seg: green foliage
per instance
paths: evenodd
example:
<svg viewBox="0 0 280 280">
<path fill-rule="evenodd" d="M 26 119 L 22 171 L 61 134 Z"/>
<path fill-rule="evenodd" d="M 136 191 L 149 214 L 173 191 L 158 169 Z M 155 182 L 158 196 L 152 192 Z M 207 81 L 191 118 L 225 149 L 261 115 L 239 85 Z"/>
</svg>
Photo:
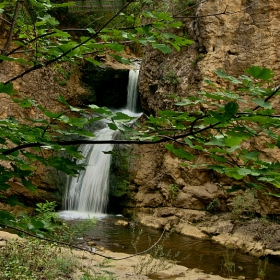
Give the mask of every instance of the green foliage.
<svg viewBox="0 0 280 280">
<path fill-rule="evenodd" d="M 211 213 L 215 213 L 218 210 L 220 209 L 220 203 L 216 198 L 214 199 L 210 202 L 206 208 L 206 212 L 207 211 Z"/>
<path fill-rule="evenodd" d="M 177 142 L 176 144 L 165 144 L 166 148 L 181 159 L 186 160 L 186 164 L 194 168 L 203 165 L 214 171 L 225 175 L 235 180 L 242 180 L 245 187 L 253 188 L 265 191 L 267 185 L 274 186 L 277 190 L 280 185 L 279 169 L 280 165 L 278 161 L 272 161 L 262 156 L 262 149 L 273 149 L 279 146 L 279 138 L 277 134 L 280 123 L 280 118 L 275 112 L 275 103 L 269 101 L 279 95 L 279 89 L 271 89 L 270 80 L 273 76 L 272 70 L 253 66 L 246 70 L 251 76 L 242 75 L 238 78 L 228 75 L 222 70 L 214 71 L 222 83 L 218 84 L 210 80 L 204 80 L 209 90 L 201 92 L 196 96 L 191 96 L 174 104 L 180 107 L 180 111 L 174 111 L 168 110 L 159 112 L 157 117 L 149 116 L 146 122 L 146 126 L 142 128 L 138 135 L 134 134 L 133 139 L 145 140 L 150 139 L 156 143 L 163 138 L 171 139 Z M 196 157 L 197 151 L 212 160 L 212 164 L 202 164 L 196 165 Z M 254 150 L 249 143 L 264 135 L 267 139 L 260 144 L 259 150 Z M 280 197 L 277 193 L 268 193 Z M 207 109 L 200 109 L 205 107 L 207 103 Z"/>
<path fill-rule="evenodd" d="M 109 195 L 112 197 L 121 197 L 127 195 L 128 195 L 129 181 L 128 183 L 129 177 L 129 171 L 128 173 L 129 165 L 130 161 L 133 156 L 131 153 L 131 148 L 124 146 L 119 145 L 113 148 L 115 149 L 111 152 L 112 156 L 112 160 L 110 168 L 110 191 Z"/>
<path fill-rule="evenodd" d="M 267 258 L 266 256 L 264 260 L 259 260 L 258 263 L 257 271 L 258 277 L 259 279 L 264 280 L 266 275 L 268 260 L 269 262 L 268 257 Z"/>
<path fill-rule="evenodd" d="M 9 226 L 13 228 L 25 231 L 26 233 L 19 231 L 14 231 L 21 236 L 29 236 L 25 234 L 30 233 L 36 236 L 41 237 L 45 237 L 50 238 L 54 240 L 61 241 L 72 244 L 86 232 L 94 227 L 96 223 L 96 219 L 87 219 L 80 221 L 75 222 L 68 224 L 58 217 L 60 216 L 55 212 L 56 202 L 47 202 L 45 203 L 38 203 L 36 209 L 37 214 L 32 217 L 24 214 L 17 218 L 14 218 L 12 215 L 5 211 L 0 211 L 0 224 Z"/>
<path fill-rule="evenodd" d="M 59 247 L 56 243 L 51 243 L 33 238 L 26 238 L 28 239 L 16 240 L 9 240 L 5 246 L 1 246 L 0 251 L 0 278 L 3 280 L 14 280 L 18 279 L 25 280 L 47 279 L 51 280 L 60 279 L 74 279 L 74 274 L 78 273 L 81 275 L 79 279 L 113 280 L 117 278 L 111 273 L 105 270 L 108 265 L 106 265 L 106 260 L 91 266 L 85 265 L 80 257 L 76 256 L 70 249 Z"/>
<path fill-rule="evenodd" d="M 122 55 L 124 51 L 123 41 L 129 41 L 142 46 L 150 46 L 165 54 L 180 50 L 193 42 L 182 35 L 182 22 L 175 19 L 165 11 L 170 9 L 159 5 L 153 10 L 147 9 L 141 12 L 135 8 L 135 14 L 129 9 L 130 3 L 119 13 L 97 28 L 87 27 L 80 36 L 73 35 L 69 30 L 62 30 L 56 17 L 56 11 L 73 4 L 71 2 L 54 4 L 48 0 L 25 1 L 20 7 L 18 15 L 15 19 L 15 28 L 9 30 L 15 39 L 10 46 L 18 45 L 13 50 L 9 46 L 0 58 L 7 63 L 19 63 L 23 65 L 23 72 L 7 81 L 0 82 L 0 94 L 6 94 L 20 108 L 39 111 L 45 116 L 41 119 L 30 119 L 7 117 L 0 120 L 0 190 L 5 191 L 10 187 L 9 181 L 14 178 L 31 191 L 36 191 L 37 186 L 33 184 L 31 179 L 38 162 L 44 165 L 53 167 L 75 177 L 84 167 L 76 162 L 82 157 L 77 148 L 64 139 L 82 139 L 95 136 L 84 129 L 85 126 L 102 119 L 108 120 L 108 127 L 121 132 L 125 138 L 134 141 L 165 142 L 173 140 L 176 144 L 169 143 L 164 146 L 188 165 L 196 168 L 196 156 L 198 152 L 205 155 L 209 160 L 204 165 L 215 172 L 223 174 L 235 180 L 241 180 L 246 187 L 266 191 L 266 185 L 275 187 L 275 192 L 268 192 L 269 195 L 280 196 L 277 192 L 280 186 L 279 162 L 262 157 L 263 149 L 275 149 L 280 147 L 280 140 L 278 134 L 280 123 L 273 100 L 278 94 L 278 90 L 271 89 L 273 73 L 270 69 L 253 66 L 245 70 L 246 74 L 237 78 L 226 74 L 221 68 L 215 71 L 219 83 L 205 79 L 206 90 L 175 103 L 177 110 L 159 111 L 157 116 L 148 116 L 144 125 L 139 129 L 133 129 L 128 125 L 132 118 L 126 115 L 92 105 L 85 108 L 72 107 L 61 95 L 58 99 L 66 109 L 59 112 L 49 111 L 31 98 L 21 98 L 14 88 L 13 82 L 28 73 L 54 63 L 63 78 L 62 83 L 66 82 L 70 73 L 60 68 L 61 62 L 76 63 L 85 59 L 95 65 L 101 65 L 96 56 L 108 52 L 121 62 L 129 63 Z M 25 218 L 20 220 L 18 225 L 39 235 L 55 227 L 49 219 L 38 220 Z M 3 1 L 0 7 L 1 16 L 13 19 L 16 1 Z M 264 135 L 266 139 L 259 151 L 249 147 L 249 143 Z M 1 212 L 0 221 L 8 224 L 16 222 L 7 213 Z M 169 73 L 166 79 L 174 85 L 178 82 L 173 73 Z M 176 1 L 175 5 L 183 5 L 187 8 L 195 3 L 189 1 Z M 13 206 L 21 202 L 13 196 L 5 200 Z M 24 59 L 14 55 L 16 51 L 25 51 Z M 65 150 L 65 157 L 58 157 L 57 153 Z M 165 0 L 163 5 L 170 5 Z"/>
<path fill-rule="evenodd" d="M 235 271 L 235 263 L 233 262 L 234 254 L 235 256 L 235 251 L 230 252 L 228 249 L 227 249 L 225 254 L 221 262 L 221 267 L 222 271 L 224 271 L 227 276 L 231 276 Z"/>
<path fill-rule="evenodd" d="M 177 77 L 176 73 L 173 71 L 169 71 L 165 77 L 162 79 L 166 80 L 164 81 L 173 85 L 178 85 L 179 83 L 179 79 Z"/>
<path fill-rule="evenodd" d="M 11 280 L 20 279 L 25 280 L 48 279 L 52 280 L 57 279 L 69 279 L 70 272 L 72 274 L 78 265 L 78 261 L 70 252 L 62 254 L 60 248 L 53 244 L 49 244 L 43 241 L 36 239 L 28 239 L 26 240 L 14 240 L 8 241 L 6 245 L 0 248 L 0 278 L 4 280 Z"/>
<path fill-rule="evenodd" d="M 246 215 L 246 216 L 251 218 L 253 217 L 259 212 L 260 208 L 259 202 L 256 196 L 257 196 L 256 191 L 251 189 L 247 189 L 244 193 L 242 193 L 234 197 L 231 203 L 232 209 L 231 213 L 232 213 L 233 218 L 237 219 L 241 217 L 241 215 Z"/>
<path fill-rule="evenodd" d="M 143 274 L 147 275 L 155 273 L 172 267 L 177 264 L 176 258 L 179 256 L 180 252 L 176 252 L 175 254 L 172 254 L 171 250 L 164 250 L 164 243 L 169 237 L 171 233 L 172 235 L 173 230 L 169 231 L 171 232 L 165 233 L 163 237 L 157 245 L 152 247 L 152 242 L 150 237 L 148 237 L 148 243 L 151 248 L 148 255 L 141 255 L 137 256 L 137 263 L 134 268 L 134 272 L 137 274 Z M 137 254 L 137 245 L 141 239 L 142 229 L 137 234 L 135 231 L 135 227 L 132 230 L 132 239 L 131 243 Z"/>
<path fill-rule="evenodd" d="M 179 192 L 179 188 L 177 184 L 170 184 L 168 187 L 168 192 L 169 190 L 171 200 L 172 202 L 177 199 Z"/>
</svg>

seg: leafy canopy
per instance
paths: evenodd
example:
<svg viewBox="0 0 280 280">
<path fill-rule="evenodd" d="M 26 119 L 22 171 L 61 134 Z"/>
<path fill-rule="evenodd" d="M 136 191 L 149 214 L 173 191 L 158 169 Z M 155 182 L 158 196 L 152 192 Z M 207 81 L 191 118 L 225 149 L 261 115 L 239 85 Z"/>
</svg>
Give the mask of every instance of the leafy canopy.
<svg viewBox="0 0 280 280">
<path fill-rule="evenodd" d="M 83 35 L 78 37 L 69 29 L 61 29 L 58 19 L 53 16 L 54 11 L 74 4 L 70 2 L 57 4 L 47 0 L 18 1 L 13 0 L 0 2 L 0 13 L 10 24 L 9 35 L 1 56 L 2 63 L 16 63 L 22 65 L 21 72 L 5 81 L 0 81 L 0 93 L 9 97 L 18 107 L 41 111 L 44 116 L 42 119 L 25 119 L 9 117 L 0 119 L 0 175 L 0 190 L 5 191 L 10 187 L 9 180 L 16 178 L 31 191 L 36 191 L 36 187 L 30 179 L 36 168 L 37 162 L 60 170 L 71 176 L 76 176 L 83 168 L 83 164 L 77 164 L 76 160 L 82 157 L 76 145 L 83 143 L 97 143 L 93 140 L 94 135 L 85 129 L 87 125 L 102 119 L 108 120 L 108 127 L 121 132 L 126 140 L 115 140 L 114 143 L 126 143 L 149 144 L 168 142 L 164 147 L 195 168 L 197 152 L 205 154 L 212 160 L 212 164 L 203 164 L 209 168 L 237 180 L 243 180 L 248 187 L 265 190 L 267 184 L 276 188 L 280 188 L 279 162 L 270 162 L 261 157 L 262 151 L 245 148 L 247 143 L 264 135 L 267 139 L 265 144 L 267 149 L 280 149 L 279 128 L 279 117 L 272 101 L 279 93 L 279 87 L 275 89 L 271 88 L 273 75 L 269 69 L 253 66 L 245 70 L 246 74 L 237 78 L 228 75 L 222 70 L 217 70 L 216 74 L 225 83 L 232 84 L 232 87 L 221 86 L 210 80 L 204 80 L 209 90 L 187 98 L 175 104 L 179 110 L 167 110 L 158 112 L 158 116 L 148 116 L 145 124 L 139 129 L 133 129 L 128 125 L 132 118 L 122 113 L 116 113 L 106 108 L 100 108 L 94 105 L 84 108 L 77 108 L 68 103 L 62 95 L 57 98 L 65 106 L 65 110 L 58 112 L 48 110 L 31 98 L 20 98 L 14 86 L 14 81 L 33 71 L 60 62 L 77 63 L 84 59 L 96 65 L 101 65 L 96 56 L 108 52 L 122 63 L 130 63 L 121 56 L 125 48 L 121 41 L 130 41 L 135 44 L 153 47 L 164 54 L 168 54 L 192 43 L 190 39 L 177 35 L 183 22 L 175 20 L 169 13 L 147 9 L 138 14 L 125 14 L 130 2 L 118 13 L 98 28 L 92 26 L 82 29 Z M 10 223 L 13 219 L 10 214 L 1 211 L 1 224 Z M 127 25 L 116 28 L 109 25 L 117 18 L 122 18 Z M 16 197 L 10 197 L 5 201 L 12 205 L 20 203 Z M 64 152 L 69 156 L 60 157 L 44 151 Z M 79 140 L 65 141 L 66 137 L 72 137 Z M 207 110 L 201 110 L 204 104 L 208 105 Z M 41 224 L 34 222 L 39 228 Z M 19 56 L 19 52 L 25 54 Z M 5 198 L 4 192 L 1 196 Z"/>
</svg>

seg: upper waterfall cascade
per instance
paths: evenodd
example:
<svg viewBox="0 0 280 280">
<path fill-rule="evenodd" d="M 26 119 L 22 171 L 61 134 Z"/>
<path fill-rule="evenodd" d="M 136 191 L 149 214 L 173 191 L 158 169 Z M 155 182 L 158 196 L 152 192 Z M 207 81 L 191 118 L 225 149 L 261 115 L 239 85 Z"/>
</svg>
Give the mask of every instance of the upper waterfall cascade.
<svg viewBox="0 0 280 280">
<path fill-rule="evenodd" d="M 132 112 L 136 113 L 137 112 L 138 104 L 138 87 L 137 83 L 138 83 L 139 70 L 130 70 L 129 73 L 129 80 L 127 90 L 127 100 L 126 109 L 127 109 Z"/>
<path fill-rule="evenodd" d="M 93 145 L 87 144 L 85 145 L 81 145 L 80 150 L 85 158 L 78 163 L 86 163 L 86 168 L 76 177 L 68 177 L 67 182 L 66 190 L 63 203 L 64 207 L 67 211 L 61 212 L 61 217 L 81 218 L 85 217 L 83 213 L 87 215 L 91 213 L 99 214 L 106 213 L 108 201 L 109 187 L 109 178 L 111 159 L 111 155 L 103 153 L 113 150 L 113 144 L 103 144 Z M 139 116 L 137 113 L 137 108 L 138 90 L 137 85 L 139 70 L 130 70 L 129 75 L 129 80 L 127 90 L 127 105 L 122 111 L 128 115 Z M 104 124 L 106 127 L 95 132 L 95 140 L 113 140 L 117 132 L 107 127 L 105 121 Z"/>
</svg>

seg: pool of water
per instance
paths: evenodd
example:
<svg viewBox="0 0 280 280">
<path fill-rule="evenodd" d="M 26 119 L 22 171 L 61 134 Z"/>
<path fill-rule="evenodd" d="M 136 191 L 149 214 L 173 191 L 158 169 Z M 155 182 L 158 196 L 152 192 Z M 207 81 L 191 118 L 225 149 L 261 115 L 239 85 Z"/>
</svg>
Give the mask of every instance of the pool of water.
<svg viewBox="0 0 280 280">
<path fill-rule="evenodd" d="M 171 250 L 173 254 L 180 253 L 177 259 L 179 264 L 191 268 L 197 268 L 202 270 L 206 273 L 212 273 L 226 277 L 229 274 L 222 268 L 222 264 L 228 255 L 236 270 L 231 272 L 231 276 L 237 277 L 242 275 L 249 279 L 254 279 L 258 277 L 258 269 L 260 269 L 260 259 L 243 253 L 239 250 L 234 250 L 228 249 L 210 240 L 202 240 L 173 233 L 164 241 L 164 250 Z M 91 231 L 87 232 L 87 236 L 95 241 L 97 245 L 102 246 L 116 252 L 124 252 L 130 254 L 136 253 L 133 244 L 133 234 L 138 237 L 139 231 L 142 231 L 137 246 L 137 252 L 143 251 L 149 248 L 149 244 L 153 244 L 158 240 L 162 233 L 161 231 L 145 227 L 141 225 L 133 223 L 127 227 L 115 225 L 115 223 L 120 217 L 108 215 L 98 220 L 97 224 Z M 269 259 L 266 269 L 266 280 L 275 280 L 280 279 L 280 259 Z M 264 261 L 261 262 L 263 266 Z M 125 218 L 120 219 L 127 220 Z"/>
</svg>

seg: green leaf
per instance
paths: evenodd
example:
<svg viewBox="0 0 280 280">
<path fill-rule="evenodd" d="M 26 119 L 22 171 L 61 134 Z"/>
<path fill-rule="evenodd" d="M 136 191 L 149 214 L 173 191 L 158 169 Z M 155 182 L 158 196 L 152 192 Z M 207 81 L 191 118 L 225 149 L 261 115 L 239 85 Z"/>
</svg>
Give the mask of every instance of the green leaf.
<svg viewBox="0 0 280 280">
<path fill-rule="evenodd" d="M 258 159 L 258 158 L 260 154 L 260 152 L 252 151 L 254 152 L 249 152 L 242 156 L 243 158 L 251 160 L 255 160 Z"/>
<path fill-rule="evenodd" d="M 233 178 L 237 180 L 239 180 L 243 178 L 245 176 L 240 174 L 235 170 L 233 169 L 231 170 L 229 170 L 224 173 L 228 176 L 228 177 Z"/>
<path fill-rule="evenodd" d="M 60 95 L 57 97 L 58 101 L 67 106 L 69 106 L 69 105 L 65 99 L 62 95 Z"/>
<path fill-rule="evenodd" d="M 128 59 L 122 58 L 122 57 L 118 55 L 110 54 L 110 56 L 114 57 L 116 60 L 124 64 L 129 64 L 132 62 Z"/>
<path fill-rule="evenodd" d="M 241 138 L 235 137 L 227 137 L 229 138 L 225 138 L 224 143 L 225 143 L 227 147 L 233 147 L 238 145 L 244 140 L 240 137 Z"/>
<path fill-rule="evenodd" d="M 130 121 L 136 119 L 135 117 L 131 117 L 121 112 L 117 112 L 115 116 L 112 117 L 112 120 L 121 122 L 122 121 Z"/>
<path fill-rule="evenodd" d="M 152 43 L 152 47 L 157 49 L 161 51 L 162 53 L 167 54 L 172 52 L 172 49 L 166 45 L 164 44 Z"/>
<path fill-rule="evenodd" d="M 4 83 L 0 83 L 0 93 L 5 93 L 9 95 L 12 95 L 13 93 L 13 85 L 11 82 L 5 85 Z"/>
<path fill-rule="evenodd" d="M 265 100 L 260 99 L 256 99 L 252 101 L 261 107 L 265 108 L 266 109 L 271 109 L 272 107 L 272 105 L 268 102 L 263 101 Z"/>
<path fill-rule="evenodd" d="M 101 65 L 103 64 L 98 61 L 92 58 L 88 57 L 84 59 L 86 60 L 97 66 L 103 66 Z"/>
<path fill-rule="evenodd" d="M 0 222 L 1 224 L 5 224 L 10 225 L 11 223 L 11 221 L 15 221 L 15 217 L 10 214 L 10 213 L 6 211 L 0 210 Z"/>
<path fill-rule="evenodd" d="M 25 179 L 22 179 L 22 182 L 24 186 L 28 188 L 31 192 L 35 192 L 37 190 L 37 186 L 34 185 L 29 181 Z"/>
<path fill-rule="evenodd" d="M 79 170 L 84 170 L 84 164 L 78 164 L 75 162 L 70 160 L 70 159 L 59 157 L 50 157 L 48 160 L 48 164 L 61 171 L 62 171 L 67 174 L 73 176 L 77 175 Z"/>
<path fill-rule="evenodd" d="M 211 157 L 217 161 L 225 163 L 226 161 L 227 163 L 227 159 L 226 158 L 222 156 L 218 156 L 213 154 L 211 154 Z"/>
<path fill-rule="evenodd" d="M 116 42 L 111 44 L 106 44 L 106 46 L 107 46 L 112 50 L 118 52 L 122 52 L 124 50 L 124 46 L 119 44 L 119 43 Z"/>
<path fill-rule="evenodd" d="M 54 118 L 54 119 L 59 117 L 61 114 L 62 113 L 54 113 L 45 109 L 43 106 L 39 105 L 37 106 L 42 112 L 43 110 L 43 112 L 46 116 L 50 118 Z"/>
<path fill-rule="evenodd" d="M 178 149 L 174 148 L 173 144 L 167 144 L 165 145 L 166 149 L 170 151 L 181 159 L 184 159 L 189 160 L 189 161 L 194 159 L 194 156 L 191 154 L 185 151 L 184 149 L 180 148 Z"/>
<path fill-rule="evenodd" d="M 80 151 L 79 152 L 79 148 L 74 146 L 66 146 L 64 147 L 66 151 L 67 151 L 69 155 L 73 157 L 78 159 L 82 159 L 84 158 Z"/>
<path fill-rule="evenodd" d="M 7 203 L 11 206 L 20 205 L 20 206 L 24 206 L 24 204 L 19 201 L 17 196 L 13 195 L 5 199 L 6 203 Z"/>
<path fill-rule="evenodd" d="M 252 66 L 247 69 L 243 70 L 247 73 L 256 79 L 263 79 L 261 80 L 269 81 L 274 75 L 272 70 L 265 68 L 263 68 L 259 66 Z"/>
<path fill-rule="evenodd" d="M 235 116 L 239 108 L 238 104 L 235 102 L 230 102 L 226 104 L 225 107 L 225 112 L 226 116 L 230 117 L 231 118 Z"/>
<path fill-rule="evenodd" d="M 224 139 L 222 138 L 213 137 L 209 142 L 205 143 L 205 145 L 210 145 L 224 147 L 222 146 L 226 146 L 224 142 Z"/>
<path fill-rule="evenodd" d="M 19 104 L 20 107 L 24 108 L 28 108 L 34 105 L 34 101 L 32 100 L 26 100 L 28 99 L 23 100 L 17 99 L 13 99 L 14 102 Z"/>
<path fill-rule="evenodd" d="M 116 124 L 112 123 L 107 123 L 107 124 L 111 130 L 118 130 L 118 128 Z"/>
</svg>

